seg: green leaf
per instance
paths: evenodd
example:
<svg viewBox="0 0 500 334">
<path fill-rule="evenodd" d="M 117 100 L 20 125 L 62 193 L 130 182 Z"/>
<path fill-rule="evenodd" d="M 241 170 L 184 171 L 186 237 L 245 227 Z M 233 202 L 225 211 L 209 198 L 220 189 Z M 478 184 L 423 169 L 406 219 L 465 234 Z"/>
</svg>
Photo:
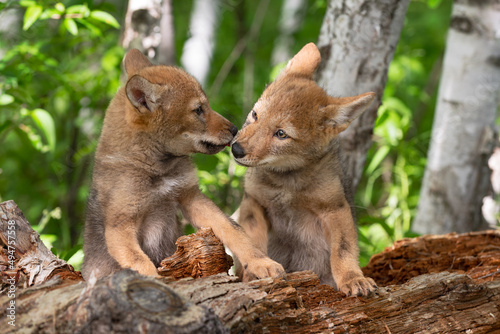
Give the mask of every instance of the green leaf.
<svg viewBox="0 0 500 334">
<path fill-rule="evenodd" d="M 54 121 L 52 117 L 46 110 L 40 109 L 36 109 L 31 112 L 31 116 L 34 121 L 43 133 L 48 143 L 49 149 L 54 152 L 55 147 L 56 137 Z"/>
<path fill-rule="evenodd" d="M 103 22 L 115 28 L 120 28 L 120 24 L 118 22 L 112 15 L 106 12 L 97 10 L 95 10 L 90 13 L 90 17 L 91 17 L 96 20 Z"/>
<path fill-rule="evenodd" d="M 427 3 L 430 8 L 435 8 L 439 6 L 442 1 L 443 0 L 428 0 Z"/>
<path fill-rule="evenodd" d="M 23 26 L 23 30 L 27 30 L 32 25 L 33 25 L 40 16 L 41 15 L 43 10 L 42 6 L 38 5 L 34 5 L 29 7 L 28 7 L 25 13 Z"/>
<path fill-rule="evenodd" d="M 367 168 L 366 171 L 367 174 L 372 174 L 384 159 L 390 151 L 390 147 L 386 145 L 384 145 L 378 150 L 377 151 L 371 160 L 370 163 Z"/>
<path fill-rule="evenodd" d="M 53 17 L 53 16 L 58 17 L 60 16 L 61 12 L 60 12 L 53 8 L 47 8 L 49 9 L 45 9 L 39 18 L 40 19 L 49 19 Z"/>
<path fill-rule="evenodd" d="M 61 12 L 61 13 L 65 11 L 65 7 L 62 3 L 58 3 L 55 5 L 55 9 Z"/>
<path fill-rule="evenodd" d="M 82 19 L 74 19 L 78 22 L 84 26 L 93 34 L 100 37 L 102 36 L 101 30 L 97 27 L 86 20 Z"/>
<path fill-rule="evenodd" d="M 28 0 L 21 0 L 19 4 L 23 7 L 29 7 L 36 6 L 36 1 Z"/>
<path fill-rule="evenodd" d="M 86 4 L 84 5 L 74 5 L 67 8 L 66 12 L 69 14 L 81 14 L 84 16 L 88 16 L 90 13 L 88 6 Z"/>
<path fill-rule="evenodd" d="M 13 102 L 14 101 L 14 97 L 8 94 L 3 94 L 1 95 L 0 96 L 0 106 L 3 105 L 7 105 Z"/>
<path fill-rule="evenodd" d="M 64 25 L 69 33 L 75 36 L 78 35 L 78 28 L 76 23 L 75 20 L 71 19 L 64 19 Z"/>
</svg>

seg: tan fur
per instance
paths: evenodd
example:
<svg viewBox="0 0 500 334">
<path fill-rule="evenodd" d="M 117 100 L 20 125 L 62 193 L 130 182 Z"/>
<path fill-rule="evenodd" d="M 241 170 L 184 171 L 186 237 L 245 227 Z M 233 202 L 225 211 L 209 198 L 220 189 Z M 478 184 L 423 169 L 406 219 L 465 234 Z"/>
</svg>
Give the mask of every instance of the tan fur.
<svg viewBox="0 0 500 334">
<path fill-rule="evenodd" d="M 164 66 L 154 66 L 137 50 L 131 50 L 123 60 L 128 77 L 126 85 L 118 91 L 107 110 L 101 135 L 96 152 L 92 186 L 88 205 L 84 239 L 84 250 L 85 254 L 82 272 L 87 279 L 92 271 L 97 269 L 97 277 L 105 276 L 123 268 L 132 268 L 145 275 L 157 275 L 157 268 L 163 258 L 171 255 L 175 250 L 175 242 L 182 232 L 178 216 L 179 212 L 197 227 L 211 227 L 216 235 L 239 257 L 246 267 L 244 276 L 246 280 L 284 274 L 282 266 L 266 257 L 264 253 L 256 248 L 240 226 L 231 220 L 206 197 L 199 190 L 195 169 L 189 157 L 193 153 L 215 154 L 230 143 L 237 131 L 236 127 L 209 107 L 207 98 L 197 81 L 181 69 Z"/>
<path fill-rule="evenodd" d="M 239 164 L 249 167 L 245 179 L 245 195 L 240 207 L 238 221 L 259 248 L 284 266 L 286 271 L 313 270 L 318 274 L 322 282 L 333 285 L 346 294 L 366 295 L 376 287 L 372 279 L 364 277 L 359 267 L 358 258 L 357 234 L 344 176 L 338 153 L 338 134 L 347 128 L 350 123 L 364 111 L 374 98 L 374 93 L 367 93 L 352 97 L 334 98 L 330 96 L 312 80 L 312 76 L 320 61 L 320 55 L 316 46 L 312 43 L 305 46 L 289 63 L 276 80 L 267 87 L 249 114 L 244 126 L 233 141 L 232 150 L 235 159 Z"/>
</svg>

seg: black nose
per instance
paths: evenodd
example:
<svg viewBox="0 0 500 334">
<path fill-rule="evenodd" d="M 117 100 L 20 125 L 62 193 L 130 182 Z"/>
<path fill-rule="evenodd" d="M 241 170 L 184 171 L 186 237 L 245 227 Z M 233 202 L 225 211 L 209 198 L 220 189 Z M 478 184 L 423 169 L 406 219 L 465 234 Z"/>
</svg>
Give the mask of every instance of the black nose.
<svg viewBox="0 0 500 334">
<path fill-rule="evenodd" d="M 237 142 L 234 142 L 232 145 L 231 150 L 234 157 L 238 159 L 244 157 L 246 154 L 244 150 L 241 145 Z"/>
<path fill-rule="evenodd" d="M 232 125 L 232 128 L 231 126 L 230 131 L 234 138 L 235 135 L 236 137 L 237 131 L 238 133 L 238 128 L 236 126 Z"/>
</svg>

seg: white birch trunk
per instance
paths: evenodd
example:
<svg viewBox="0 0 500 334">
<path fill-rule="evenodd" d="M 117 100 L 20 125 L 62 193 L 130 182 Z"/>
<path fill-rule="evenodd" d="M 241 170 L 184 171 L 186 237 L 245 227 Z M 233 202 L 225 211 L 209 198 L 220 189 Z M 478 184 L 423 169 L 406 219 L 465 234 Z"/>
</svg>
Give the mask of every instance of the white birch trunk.
<svg viewBox="0 0 500 334">
<path fill-rule="evenodd" d="M 493 149 L 495 134 L 494 125 L 499 101 L 500 81 L 500 1 L 486 1 L 458 0 L 454 2 L 436 108 L 427 165 L 422 187 L 417 215 L 413 224 L 414 232 L 440 234 L 450 232 L 464 232 L 486 228 L 487 226 L 481 216 L 482 199 L 490 188 L 487 161 Z"/>
<path fill-rule="evenodd" d="M 288 61 L 293 55 L 291 51 L 292 47 L 294 44 L 294 39 L 293 35 L 297 32 L 301 25 L 303 18 L 304 11 L 306 3 L 305 0 L 284 0 L 282 5 L 281 14 L 279 22 L 279 36 L 275 39 L 271 60 L 273 66 Z"/>
<path fill-rule="evenodd" d="M 317 81 L 332 96 L 351 96 L 370 91 L 377 93 L 376 99 L 368 109 L 341 134 L 341 148 L 346 164 L 346 174 L 352 181 L 352 190 L 355 191 L 362 174 L 367 152 L 372 144 L 372 134 L 375 121 L 387 78 L 388 67 L 393 57 L 403 24 L 409 0 L 387 0 L 375 1 L 355 0 L 329 1 L 329 3 L 318 39 L 318 46 L 322 55 L 322 63 L 317 73 Z"/>
<path fill-rule="evenodd" d="M 152 59 L 161 64 L 169 65 L 173 65 L 175 61 L 175 52 L 173 20 L 171 10 L 171 0 L 129 0 L 127 11 L 125 18 L 125 25 L 122 42 L 123 47 L 127 49 L 136 48 Z"/>
<path fill-rule="evenodd" d="M 176 62 L 175 58 L 176 54 L 175 45 L 175 38 L 173 16 L 172 0 L 163 0 L 162 7 L 162 16 L 160 22 L 161 41 L 158 47 L 158 55 L 157 59 L 158 63 L 168 65 L 174 65 Z"/>
<path fill-rule="evenodd" d="M 185 70 L 192 75 L 204 86 L 206 82 L 209 73 L 211 60 L 214 51 L 215 43 L 215 31 L 217 27 L 220 8 L 219 0 L 196 0 L 193 5 L 192 15 L 190 21 L 190 29 L 191 37 L 185 42 L 181 59 L 181 63 Z"/>
</svg>

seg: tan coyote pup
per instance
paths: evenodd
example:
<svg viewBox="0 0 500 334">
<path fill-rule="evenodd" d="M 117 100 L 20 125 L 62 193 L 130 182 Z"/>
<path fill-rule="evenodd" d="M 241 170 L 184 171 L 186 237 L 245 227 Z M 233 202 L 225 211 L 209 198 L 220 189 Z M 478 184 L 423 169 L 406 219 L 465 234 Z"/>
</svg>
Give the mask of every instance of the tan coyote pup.
<svg viewBox="0 0 500 334">
<path fill-rule="evenodd" d="M 376 94 L 370 92 L 353 97 L 337 98 L 331 97 L 313 81 L 313 74 L 320 62 L 320 54 L 316 46 L 310 43 L 291 59 L 286 67 L 276 80 L 267 87 L 249 114 L 245 124 L 232 143 L 232 153 L 239 164 L 249 167 L 245 179 L 245 195 L 240 207 L 238 221 L 260 250 L 283 265 L 286 271 L 311 270 L 318 274 L 322 283 L 330 284 L 346 294 L 366 295 L 377 287 L 371 278 L 364 277 L 358 262 L 357 233 L 350 206 L 345 193 L 347 189 L 338 152 L 338 135 L 369 106 Z"/>
<path fill-rule="evenodd" d="M 193 153 L 215 154 L 230 143 L 237 131 L 234 125 L 210 108 L 207 98 L 200 85 L 193 77 L 177 67 L 155 66 L 136 49 L 128 52 L 123 62 L 128 78 L 125 86 L 120 89 L 108 107 L 96 153 L 92 185 L 89 198 L 85 228 L 83 275 L 88 278 L 92 270 L 97 269 L 97 277 L 105 276 L 123 268 L 131 268 L 145 275 L 157 275 L 157 268 L 162 260 L 176 251 L 175 242 L 182 232 L 178 217 L 178 211 L 197 227 L 211 227 L 216 235 L 245 265 L 245 279 L 259 278 L 284 274 L 282 266 L 268 258 L 262 251 L 255 248 L 241 227 L 231 220 L 206 197 L 199 190 L 195 169 L 189 155 Z"/>
</svg>

